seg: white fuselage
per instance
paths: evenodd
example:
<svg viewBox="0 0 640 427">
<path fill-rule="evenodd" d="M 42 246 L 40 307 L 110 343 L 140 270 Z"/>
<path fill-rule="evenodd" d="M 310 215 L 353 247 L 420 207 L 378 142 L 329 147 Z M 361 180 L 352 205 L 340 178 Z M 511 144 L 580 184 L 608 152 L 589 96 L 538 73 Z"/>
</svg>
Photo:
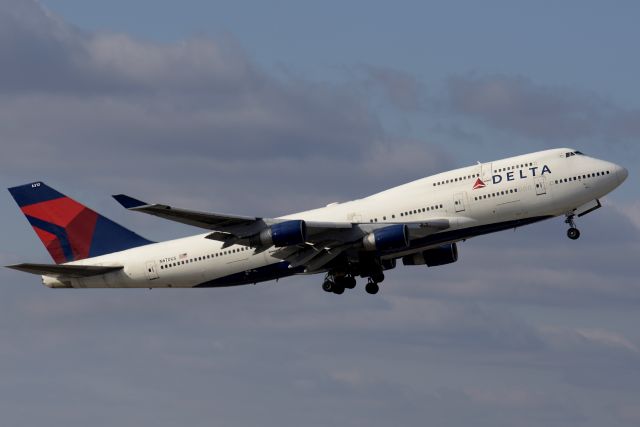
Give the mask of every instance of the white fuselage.
<svg viewBox="0 0 640 427">
<path fill-rule="evenodd" d="M 346 222 L 384 226 L 391 224 L 425 221 L 432 219 L 449 219 L 450 227 L 412 244 L 410 248 L 391 254 L 385 254 L 385 258 L 396 258 L 446 243 L 458 241 L 482 234 L 528 224 L 540 220 L 569 213 L 609 193 L 626 178 L 626 170 L 612 163 L 582 155 L 571 149 L 553 149 L 471 166 L 449 171 L 414 181 L 358 200 L 332 204 L 322 208 L 288 215 L 282 218 L 311 221 Z M 61 281 L 43 275 L 43 282 L 50 287 L 94 288 L 99 287 L 139 287 L 146 288 L 169 287 L 224 286 L 257 282 L 291 275 L 286 262 L 273 256 L 275 248 L 258 253 L 248 246 L 236 245 L 224 248 L 221 242 L 205 238 L 209 233 L 152 244 L 68 264 L 75 265 L 123 265 L 124 269 L 102 275 Z"/>
</svg>

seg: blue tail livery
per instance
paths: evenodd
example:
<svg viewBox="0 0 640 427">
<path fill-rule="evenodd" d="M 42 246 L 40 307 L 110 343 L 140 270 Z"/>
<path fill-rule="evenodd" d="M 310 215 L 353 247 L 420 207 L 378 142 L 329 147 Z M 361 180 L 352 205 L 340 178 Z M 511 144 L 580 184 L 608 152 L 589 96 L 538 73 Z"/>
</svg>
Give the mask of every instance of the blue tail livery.
<svg viewBox="0 0 640 427">
<path fill-rule="evenodd" d="M 103 216 L 41 182 L 36 182 L 7 189 L 14 199 L 55 262 L 59 264 L 107 254 L 153 243 Z"/>
</svg>

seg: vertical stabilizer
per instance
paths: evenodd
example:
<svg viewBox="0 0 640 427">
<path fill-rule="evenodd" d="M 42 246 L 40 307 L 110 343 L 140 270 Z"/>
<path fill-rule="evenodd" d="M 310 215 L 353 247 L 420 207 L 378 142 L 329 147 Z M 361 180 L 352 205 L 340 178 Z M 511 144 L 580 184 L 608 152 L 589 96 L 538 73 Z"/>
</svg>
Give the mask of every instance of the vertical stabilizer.
<svg viewBox="0 0 640 427">
<path fill-rule="evenodd" d="M 9 188 L 11 194 L 38 236 L 54 260 L 58 264 L 102 255 L 148 244 L 152 242 L 125 228 L 41 182 L 35 182 L 25 185 Z"/>
</svg>

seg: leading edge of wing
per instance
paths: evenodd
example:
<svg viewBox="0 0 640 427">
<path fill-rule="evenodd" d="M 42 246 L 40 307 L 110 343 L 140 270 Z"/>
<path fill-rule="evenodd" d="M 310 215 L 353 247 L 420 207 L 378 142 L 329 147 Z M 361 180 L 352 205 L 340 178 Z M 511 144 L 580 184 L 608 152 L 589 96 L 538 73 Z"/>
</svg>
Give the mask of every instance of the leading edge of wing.
<svg viewBox="0 0 640 427">
<path fill-rule="evenodd" d="M 169 220 L 210 230 L 218 231 L 237 226 L 247 226 L 262 222 L 262 218 L 255 217 L 208 212 L 204 212 L 178 208 L 162 204 L 148 204 L 142 201 L 123 194 L 120 194 L 111 196 L 124 207 L 129 210 L 142 212 Z"/>
<path fill-rule="evenodd" d="M 123 266 L 102 266 L 80 265 L 67 265 L 47 264 L 23 263 L 22 264 L 10 265 L 5 267 L 15 270 L 32 274 L 56 277 L 66 277 L 75 278 L 88 277 L 107 273 L 123 269 Z"/>
</svg>

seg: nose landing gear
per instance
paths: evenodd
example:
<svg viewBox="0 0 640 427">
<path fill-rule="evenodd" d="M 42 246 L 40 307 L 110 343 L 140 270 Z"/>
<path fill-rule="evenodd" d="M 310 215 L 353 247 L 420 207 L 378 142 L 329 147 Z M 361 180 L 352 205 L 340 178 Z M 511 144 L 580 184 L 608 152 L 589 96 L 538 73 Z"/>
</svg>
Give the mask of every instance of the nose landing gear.
<svg viewBox="0 0 640 427">
<path fill-rule="evenodd" d="M 576 227 L 573 219 L 574 219 L 575 215 L 573 214 L 569 214 L 571 215 L 567 215 L 567 217 L 565 221 L 570 227 L 567 231 L 567 237 L 572 240 L 577 240 L 580 236 L 580 232 Z"/>
</svg>

